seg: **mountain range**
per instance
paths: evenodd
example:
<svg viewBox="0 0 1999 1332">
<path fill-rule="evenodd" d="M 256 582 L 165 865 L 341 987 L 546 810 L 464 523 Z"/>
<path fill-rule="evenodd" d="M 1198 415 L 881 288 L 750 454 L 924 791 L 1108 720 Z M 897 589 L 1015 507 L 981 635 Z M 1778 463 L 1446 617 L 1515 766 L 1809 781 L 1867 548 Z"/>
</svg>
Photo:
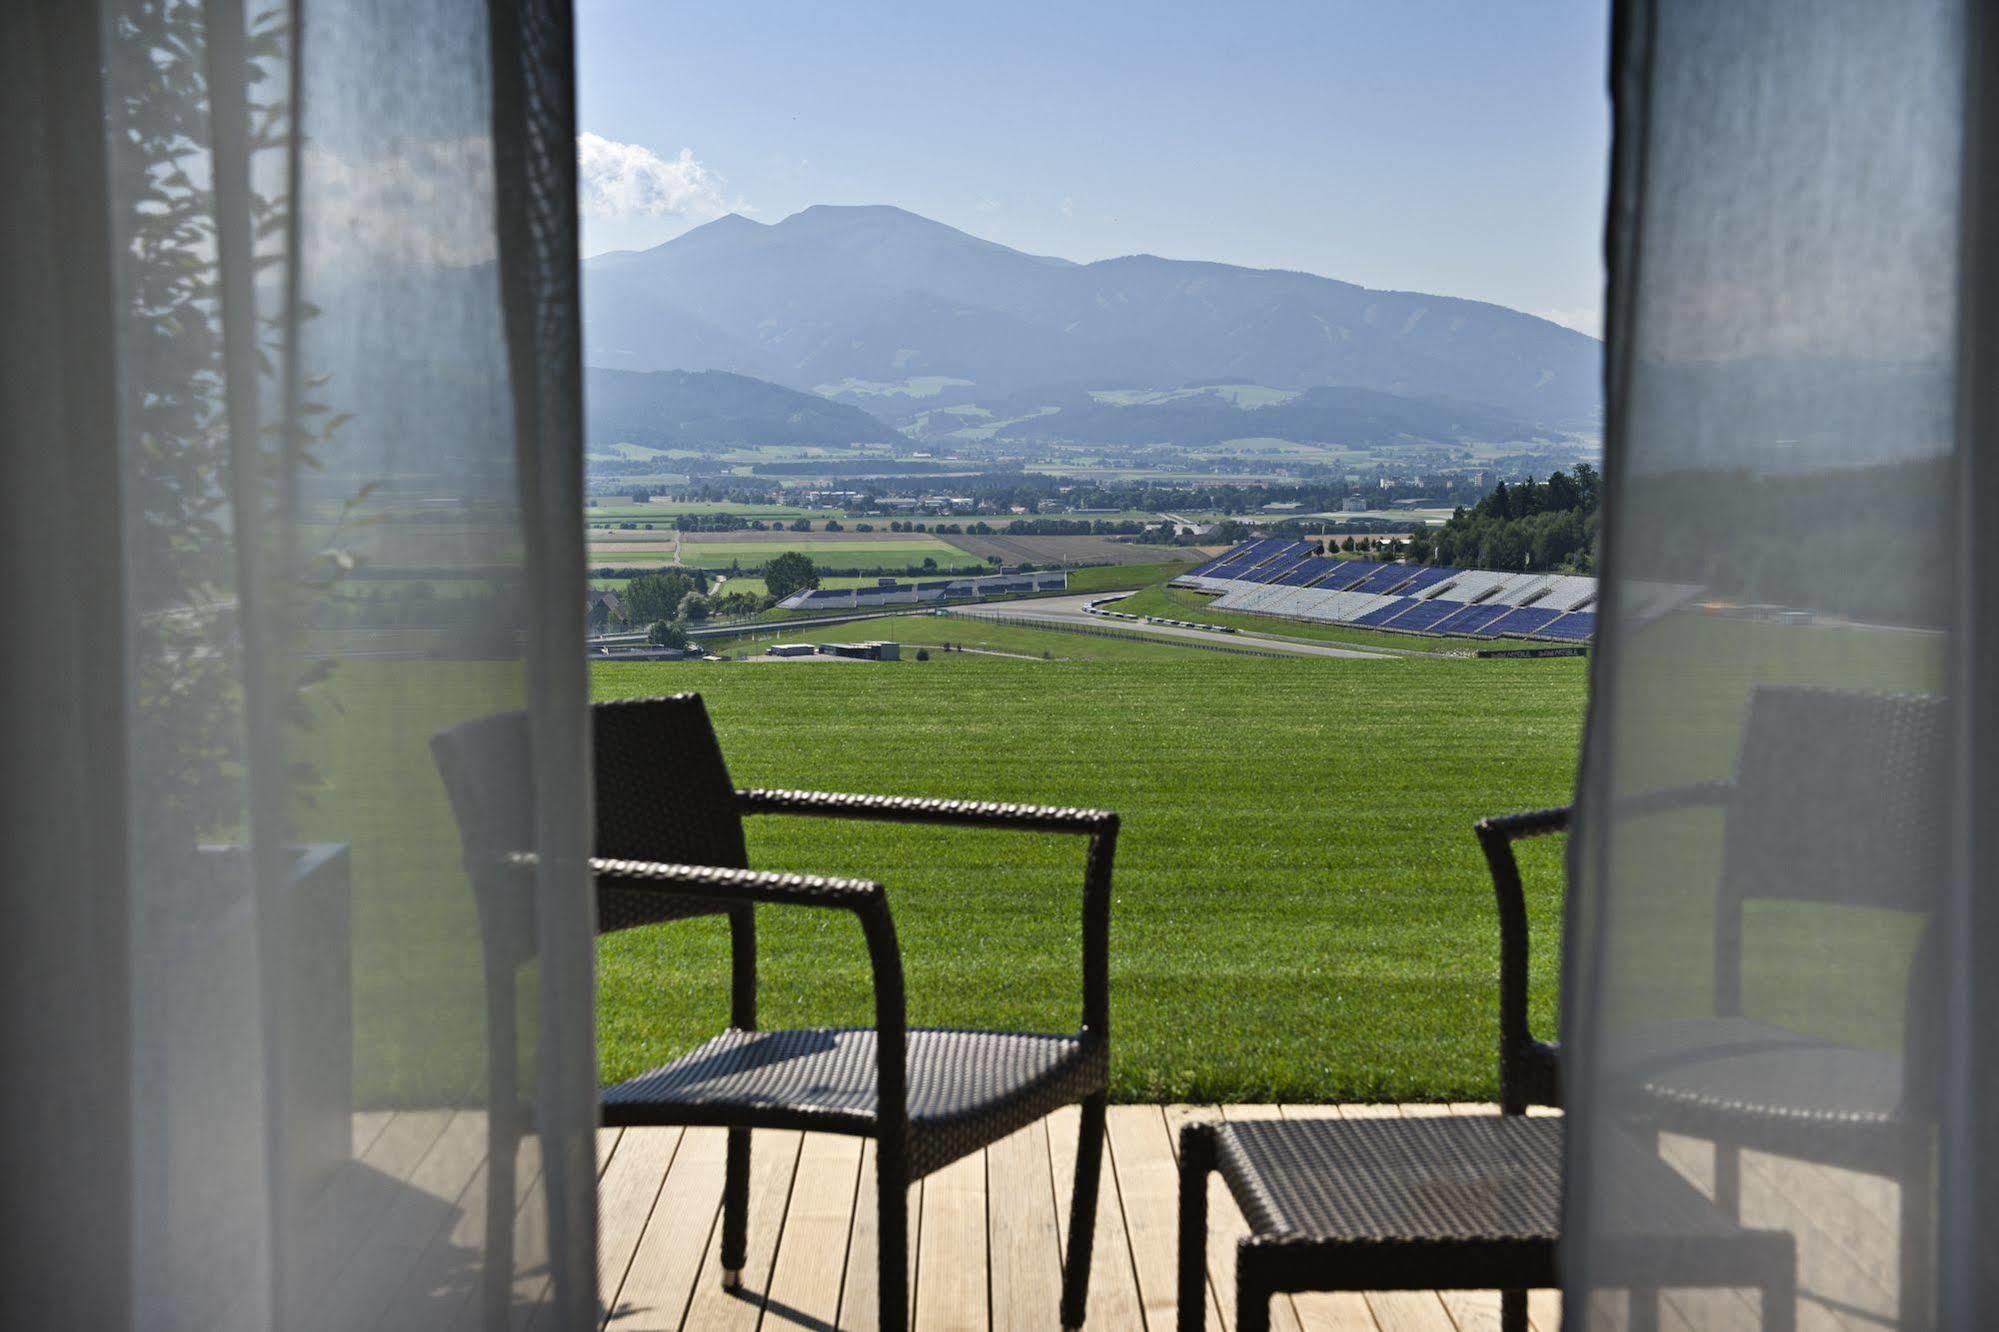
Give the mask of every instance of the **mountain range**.
<svg viewBox="0 0 1999 1332">
<path fill-rule="evenodd" d="M 891 439 L 895 432 L 860 409 L 747 376 L 718 371 L 666 371 L 636 372 L 589 366 L 585 372 L 586 442 L 593 447 L 627 443 L 662 449 L 697 448 L 703 445 L 840 445 Z"/>
<path fill-rule="evenodd" d="M 1304 273 L 1137 255 L 1085 264 L 1019 252 L 896 208 L 813 206 L 771 225 L 732 214 L 649 250 L 602 254 L 584 263 L 585 351 L 591 366 L 632 371 L 717 369 L 855 406 L 920 438 L 968 431 L 976 438 L 1198 443 L 1194 438 L 1264 435 L 1343 442 L 1520 437 L 1594 428 L 1600 416 L 1601 343 L 1554 323 L 1496 305 L 1419 293 L 1380 291 Z"/>
</svg>

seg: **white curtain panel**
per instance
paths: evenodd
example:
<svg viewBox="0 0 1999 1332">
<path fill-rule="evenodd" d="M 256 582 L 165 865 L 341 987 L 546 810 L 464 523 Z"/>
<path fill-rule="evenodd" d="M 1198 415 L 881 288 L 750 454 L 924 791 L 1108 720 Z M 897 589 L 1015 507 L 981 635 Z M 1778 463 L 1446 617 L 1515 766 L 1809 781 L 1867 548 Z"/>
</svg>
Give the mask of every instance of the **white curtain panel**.
<svg viewBox="0 0 1999 1332">
<path fill-rule="evenodd" d="M 586 1326 L 594 1318 L 594 1100 L 585 711 L 570 19 L 562 0 L 428 0 L 425 4 L 242 0 L 23 0 L 0 23 L 0 430 L 0 578 L 11 622 L 4 699 L 7 820 L 0 1040 L 0 1323 L 10 1327 L 301 1328 Z M 513 902 L 479 903 L 429 740 L 456 722 L 521 712 L 527 746 L 483 775 L 497 801 L 523 811 L 508 843 L 540 859 Z"/>
<path fill-rule="evenodd" d="M 1601 633 L 1571 869 L 1565 1071 L 1571 1129 L 1564 1260 L 1567 1326 L 1990 1327 L 1996 1308 L 1978 1296 L 1980 1173 L 1990 1169 L 1991 1099 L 1974 1086 L 1981 1051 L 1978 992 L 1975 823 L 1963 816 L 1998 753 L 1970 739 L 1992 662 L 1978 619 L 1989 602 L 1990 438 L 1978 440 L 1980 266 L 1990 264 L 1990 225 L 1977 226 L 1980 29 L 1978 6 L 1936 0 L 1638 0 L 1618 6 L 1612 71 L 1617 133 L 1608 231 L 1611 277 L 1606 546 Z M 1734 1244 L 1703 1244 L 1700 1231 L 1720 1223 L 1753 1232 Z M 1710 1204 L 1690 1211 L 1673 1200 L 1688 1184 Z"/>
</svg>

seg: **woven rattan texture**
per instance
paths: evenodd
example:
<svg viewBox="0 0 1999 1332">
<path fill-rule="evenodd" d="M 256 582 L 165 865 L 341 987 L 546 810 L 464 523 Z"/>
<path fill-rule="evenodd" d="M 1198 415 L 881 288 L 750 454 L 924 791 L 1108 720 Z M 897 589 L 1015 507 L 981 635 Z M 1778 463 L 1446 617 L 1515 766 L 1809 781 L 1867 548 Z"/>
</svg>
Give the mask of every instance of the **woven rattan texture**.
<svg viewBox="0 0 1999 1332">
<path fill-rule="evenodd" d="M 747 852 L 734 792 L 714 730 L 698 694 L 597 704 L 592 708 L 597 854 L 599 858 L 735 868 L 747 867 Z M 653 893 L 633 892 L 600 878 L 598 892 L 598 932 L 607 932 L 715 909 Z"/>
<path fill-rule="evenodd" d="M 803 1126 L 863 1133 L 873 1131 L 878 1106 L 876 1034 L 870 1028 L 725 1032 L 684 1057 L 604 1091 L 606 1124 L 685 1123 L 687 1107 L 778 1112 Z M 914 1177 L 935 1170 L 1104 1085 L 1105 1062 L 1101 1045 L 1086 1045 L 1076 1037 L 912 1028 L 906 1042 L 911 1165 Z"/>
<path fill-rule="evenodd" d="M 1559 1223 L 1562 1127 L 1560 1118 L 1487 1115 L 1397 1119 L 1265 1121 L 1232 1122 L 1219 1127 L 1217 1164 L 1255 1233 L 1274 1237 L 1348 1241 L 1555 1239 Z"/>
</svg>

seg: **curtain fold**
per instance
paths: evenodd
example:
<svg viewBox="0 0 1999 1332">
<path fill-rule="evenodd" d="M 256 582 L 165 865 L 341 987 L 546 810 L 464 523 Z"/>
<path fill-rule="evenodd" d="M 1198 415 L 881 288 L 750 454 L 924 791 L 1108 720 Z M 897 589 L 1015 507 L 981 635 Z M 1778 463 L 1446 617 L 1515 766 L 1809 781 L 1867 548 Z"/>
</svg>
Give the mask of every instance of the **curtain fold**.
<svg viewBox="0 0 1999 1332">
<path fill-rule="evenodd" d="M 568 6 L 557 0 L 457 0 L 425 6 L 224 0 L 32 0 L 9 14 L 0 151 L 11 187 L 0 207 L 0 404 L 6 409 L 4 583 L 20 633 L 10 636 L 5 757 L 11 866 L 4 948 L 7 1195 L 0 1320 L 10 1325 L 175 1328 L 409 1327 L 583 1325 L 594 1319 L 594 1062 L 585 663 L 575 590 L 582 583 L 572 75 Z M 486 777 L 530 810 L 517 844 L 541 855 L 532 901 L 481 914 L 428 740 L 458 722 L 518 710 L 532 718 L 530 752 Z M 489 1115 L 499 1106 L 528 1129 L 504 1163 L 487 1159 Z"/>
<path fill-rule="evenodd" d="M 1969 636 L 1992 585 L 1975 560 L 1989 484 L 1970 402 L 1984 364 L 1970 284 L 1987 247 L 1977 225 L 1976 8 L 1947 0 L 1884 7 L 1853 0 L 1633 0 L 1618 7 L 1610 78 L 1617 122 L 1607 236 L 1610 267 L 1604 577 L 1589 729 L 1571 847 L 1564 1026 L 1570 1135 L 1564 1259 L 1569 1326 L 1621 1326 L 1653 1315 L 1701 1326 L 1982 1326 L 1991 1311 L 1966 1294 L 1976 1263 L 1968 1181 L 1986 1167 L 1961 1069 L 1976 1066 L 1973 888 L 1981 879 L 1965 778 L 1986 756 L 1966 739 L 1990 663 Z M 1630 1262 L 1631 1219 L 1665 1216 L 1682 1181 L 1712 1202 L 1708 1218 L 1783 1241 L 1799 1294 L 1773 1301 L 1746 1284 L 1715 1290 L 1716 1261 L 1683 1235 L 1650 1235 L 1647 1262 Z M 1634 1145 L 1674 1172 L 1626 1169 Z"/>
</svg>

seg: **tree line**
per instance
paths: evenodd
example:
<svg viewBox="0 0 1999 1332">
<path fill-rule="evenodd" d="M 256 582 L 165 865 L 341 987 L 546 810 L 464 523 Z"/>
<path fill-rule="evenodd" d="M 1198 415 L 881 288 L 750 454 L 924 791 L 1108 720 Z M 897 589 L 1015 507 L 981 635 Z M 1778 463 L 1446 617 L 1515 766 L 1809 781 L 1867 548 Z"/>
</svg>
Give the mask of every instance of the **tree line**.
<svg viewBox="0 0 1999 1332">
<path fill-rule="evenodd" d="M 1497 570 L 1588 574 L 1594 571 L 1601 495 L 1600 475 L 1588 463 L 1578 463 L 1571 474 L 1558 469 L 1540 484 L 1529 478 L 1511 486 L 1503 481 L 1469 509 L 1460 505 L 1436 533 L 1420 530 L 1410 538 L 1408 556 L 1413 562 Z"/>
</svg>

